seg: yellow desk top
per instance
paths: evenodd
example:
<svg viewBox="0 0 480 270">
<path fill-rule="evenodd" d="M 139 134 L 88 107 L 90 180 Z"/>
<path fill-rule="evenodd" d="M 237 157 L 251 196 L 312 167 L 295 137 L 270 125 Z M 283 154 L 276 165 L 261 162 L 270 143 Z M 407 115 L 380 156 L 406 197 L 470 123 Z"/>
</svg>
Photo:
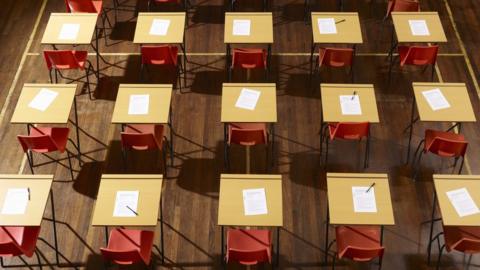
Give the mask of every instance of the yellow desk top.
<svg viewBox="0 0 480 270">
<path fill-rule="evenodd" d="M 172 92 L 172 84 L 120 84 L 114 109 L 112 119 L 112 123 L 135 124 L 168 124 Z M 128 114 L 129 111 L 130 95 L 149 95 L 149 103 L 148 114 L 140 115 Z"/>
<path fill-rule="evenodd" d="M 146 13 L 141 11 L 138 15 L 135 33 L 133 43 L 144 44 L 164 44 L 168 43 L 173 44 L 182 44 L 184 35 L 185 28 L 185 24 L 186 12 L 167 12 L 169 13 L 156 12 Z M 151 35 L 150 30 L 154 19 L 169 20 L 170 22 L 166 35 Z"/>
<path fill-rule="evenodd" d="M 272 123 L 277 121 L 276 94 L 276 85 L 273 83 L 225 83 L 224 82 L 222 92 L 221 122 L 225 123 L 240 122 L 248 123 L 249 122 Z M 259 91 L 261 92 L 259 99 L 254 110 L 250 110 L 236 107 L 235 105 L 240 94 L 243 88 Z"/>
<path fill-rule="evenodd" d="M 364 122 L 377 123 L 379 122 L 379 118 L 375 95 L 374 86 L 371 84 L 321 84 L 320 89 L 322 102 L 323 122 Z M 354 92 L 359 96 L 362 115 L 344 115 L 342 112 L 339 95 L 353 95 Z"/>
<path fill-rule="evenodd" d="M 53 180 L 54 175 L 0 175 L 0 211 L 3 206 L 7 192 L 9 188 L 30 188 L 30 200 L 28 203 L 25 214 L 19 215 L 5 215 L 0 212 L 0 226 L 40 226 L 41 224 L 48 199 L 50 190 Z"/>
<path fill-rule="evenodd" d="M 24 84 L 10 123 L 20 123 L 24 124 L 28 123 L 33 124 L 64 124 L 68 122 L 71 109 L 75 95 L 77 84 Z M 43 88 L 59 93 L 57 96 L 52 102 L 45 111 L 43 111 L 29 107 L 30 103 Z"/>
<path fill-rule="evenodd" d="M 42 39 L 40 44 L 90 44 L 92 40 L 94 33 L 97 21 L 97 14 L 93 13 L 51 13 L 50 17 L 48 22 Z M 71 40 L 61 39 L 59 37 L 63 24 L 79 24 L 80 28 L 78 34 L 76 38 Z"/>
<path fill-rule="evenodd" d="M 220 181 L 219 206 L 218 217 L 218 225 L 235 226 L 271 226 L 278 227 L 283 226 L 283 213 L 282 190 L 282 182 L 281 175 L 257 175 L 251 174 L 247 175 L 239 174 L 222 174 Z M 264 187 L 266 196 L 268 214 L 262 215 L 254 215 L 248 216 L 244 215 L 243 194 L 243 189 L 255 189 Z"/>
<path fill-rule="evenodd" d="M 256 43 L 269 44 L 273 43 L 273 24 L 272 13 L 268 12 L 225 12 L 225 23 L 224 42 L 228 44 L 238 44 L 242 43 L 245 44 L 252 43 L 252 44 Z M 250 20 L 250 35 L 246 36 L 238 36 L 233 35 L 233 20 Z"/>
<path fill-rule="evenodd" d="M 387 174 L 374 174 L 352 173 L 327 173 L 327 188 L 330 222 L 331 224 L 346 225 L 394 225 L 394 217 Z M 377 213 L 354 212 L 352 186 L 364 186 L 368 187 L 374 182 L 375 184 L 374 188 L 377 209 Z"/>
<path fill-rule="evenodd" d="M 92 220 L 92 226 L 156 226 L 158 221 L 163 178 L 163 175 L 130 175 L 126 174 L 118 175 L 112 175 L 104 174 L 102 176 Z M 116 191 L 134 191 L 139 190 L 138 205 L 137 210 L 138 216 L 130 217 L 114 217 L 113 214 L 115 205 Z"/>
<path fill-rule="evenodd" d="M 466 85 L 463 83 L 413 83 L 413 88 L 418 112 L 421 121 L 456 122 L 475 122 L 476 120 L 475 116 Z M 421 92 L 439 88 L 440 90 L 450 105 L 450 108 L 441 109 L 434 111 L 430 106 L 426 99 Z"/>
<path fill-rule="evenodd" d="M 434 174 L 433 177 L 440 210 L 442 215 L 443 224 L 446 226 L 479 226 L 480 222 L 480 213 L 462 217 L 459 216 L 449 199 L 446 192 L 462 188 L 466 188 L 468 192 L 477 206 L 480 207 L 480 175 L 442 175 Z"/>
<path fill-rule="evenodd" d="M 398 42 L 402 43 L 411 42 L 448 42 L 440 20 L 439 16 L 437 12 L 392 12 L 391 14 L 397 38 Z M 413 35 L 410 28 L 409 20 L 425 20 L 427 27 L 429 31 L 430 35 L 423 36 Z"/>
<path fill-rule="evenodd" d="M 312 22 L 313 40 L 315 44 L 322 43 L 338 43 L 355 44 L 359 44 L 363 43 L 361 27 L 358 12 L 312 12 L 311 17 Z M 333 18 L 336 23 L 337 34 L 321 34 L 319 30 L 318 19 L 322 18 Z"/>
</svg>

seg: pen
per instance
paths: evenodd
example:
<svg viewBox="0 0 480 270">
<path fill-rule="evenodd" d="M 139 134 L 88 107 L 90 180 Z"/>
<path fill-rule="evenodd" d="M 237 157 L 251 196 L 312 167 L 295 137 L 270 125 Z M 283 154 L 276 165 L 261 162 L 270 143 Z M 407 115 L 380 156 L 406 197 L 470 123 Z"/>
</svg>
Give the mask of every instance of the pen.
<svg viewBox="0 0 480 270">
<path fill-rule="evenodd" d="M 354 91 L 351 99 L 352 101 L 355 97 L 356 93 L 356 91 Z"/>
<path fill-rule="evenodd" d="M 372 188 L 375 186 L 375 182 L 373 182 L 366 191 L 367 194 L 370 190 Z"/>
<path fill-rule="evenodd" d="M 342 19 L 342 20 L 335 22 L 336 24 L 346 21 L 346 19 Z"/>
<path fill-rule="evenodd" d="M 30 188 L 29 187 L 27 188 L 28 194 L 28 199 L 30 202 L 31 197 L 30 192 Z"/>
<path fill-rule="evenodd" d="M 131 208 L 127 205 L 126 207 L 130 210 L 137 216 L 138 216 L 138 213 Z"/>
</svg>

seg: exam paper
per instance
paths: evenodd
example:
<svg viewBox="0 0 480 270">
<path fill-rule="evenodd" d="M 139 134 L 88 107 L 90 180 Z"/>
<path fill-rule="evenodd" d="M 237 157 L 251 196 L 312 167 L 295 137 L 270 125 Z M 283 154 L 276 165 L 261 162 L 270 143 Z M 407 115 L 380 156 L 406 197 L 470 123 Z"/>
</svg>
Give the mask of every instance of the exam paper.
<svg viewBox="0 0 480 270">
<path fill-rule="evenodd" d="M 139 193 L 138 189 L 137 191 L 117 191 L 116 196 L 114 209 L 113 216 L 116 217 L 135 217 L 136 215 L 133 211 L 137 212 Z"/>
<path fill-rule="evenodd" d="M 449 103 L 443 94 L 440 89 L 436 88 L 434 89 L 422 92 L 422 93 L 427 102 L 430 106 L 433 111 L 436 111 L 441 109 L 445 109 L 450 107 Z"/>
<path fill-rule="evenodd" d="M 37 95 L 32 99 L 28 105 L 28 107 L 38 110 L 43 111 L 45 111 L 51 104 L 56 98 L 58 96 L 58 92 L 56 92 L 46 88 L 41 88 Z"/>
<path fill-rule="evenodd" d="M 249 20 L 242 20 L 237 19 L 233 20 L 233 35 L 236 36 L 248 36 L 250 35 L 250 31 L 251 21 Z"/>
<path fill-rule="evenodd" d="M 235 105 L 236 107 L 249 110 L 254 110 L 259 99 L 261 93 L 260 91 L 244 88 L 243 88 L 240 93 Z"/>
<path fill-rule="evenodd" d="M 8 188 L 6 196 L 3 205 L 1 213 L 4 215 L 20 215 L 25 214 L 29 199 L 29 195 L 28 188 Z"/>
<path fill-rule="evenodd" d="M 468 191 L 466 188 L 461 188 L 459 189 L 453 190 L 446 192 L 447 196 L 455 209 L 457 213 L 460 217 L 463 217 L 480 213 L 479 209 L 473 200 Z"/>
<path fill-rule="evenodd" d="M 62 25 L 58 38 L 58 39 L 65 40 L 74 40 L 77 38 L 80 28 L 80 24 L 74 24 L 66 23 Z"/>
<path fill-rule="evenodd" d="M 266 197 L 264 188 L 261 188 L 257 189 L 247 189 L 243 190 L 244 213 L 246 215 L 263 215 L 268 213 L 267 208 Z"/>
<path fill-rule="evenodd" d="M 129 105 L 128 112 L 129 115 L 143 115 L 148 114 L 149 108 L 149 96 L 148 94 L 144 95 L 130 95 Z"/>
<path fill-rule="evenodd" d="M 343 115 L 361 115 L 362 113 L 360 101 L 360 99 L 358 95 L 341 95 L 339 96 L 340 100 L 341 110 Z"/>
<path fill-rule="evenodd" d="M 149 33 L 150 35 L 165 36 L 167 33 L 169 28 L 170 22 L 170 20 L 160 19 L 153 19 L 150 29 Z"/>
<path fill-rule="evenodd" d="M 320 34 L 336 34 L 337 32 L 336 26 L 334 18 L 318 18 L 317 21 Z"/>
<path fill-rule="evenodd" d="M 353 186 L 352 189 L 354 212 L 361 212 L 376 213 L 377 211 L 374 187 L 371 187 L 369 191 L 365 192 L 370 188 L 367 186 Z"/>
<path fill-rule="evenodd" d="M 412 35 L 417 36 L 429 36 L 430 34 L 428 27 L 425 20 L 408 20 L 409 24 Z"/>
</svg>

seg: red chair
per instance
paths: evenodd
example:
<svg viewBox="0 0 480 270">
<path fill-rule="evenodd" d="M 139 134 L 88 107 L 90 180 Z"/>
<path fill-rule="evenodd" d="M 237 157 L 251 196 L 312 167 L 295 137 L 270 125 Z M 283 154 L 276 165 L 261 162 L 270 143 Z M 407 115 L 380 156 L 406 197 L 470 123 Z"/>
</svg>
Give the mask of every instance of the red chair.
<svg viewBox="0 0 480 270">
<path fill-rule="evenodd" d="M 225 162 L 229 170 L 230 166 L 229 151 L 230 144 L 235 144 L 239 145 L 246 146 L 246 166 L 248 172 L 250 168 L 250 147 L 256 145 L 260 145 L 262 144 L 267 145 L 267 160 L 268 158 L 268 138 L 267 125 L 264 123 L 229 123 L 228 126 L 228 131 L 227 140 L 225 146 Z"/>
<path fill-rule="evenodd" d="M 392 11 L 393 12 L 419 12 L 420 10 L 420 6 L 419 2 L 415 1 L 405 0 L 389 0 L 388 2 L 386 14 L 384 18 L 384 21 L 388 19 L 390 16 Z"/>
<path fill-rule="evenodd" d="M 428 152 L 432 153 L 440 157 L 447 158 L 455 158 L 453 169 L 454 171 L 459 158 L 462 157 L 462 161 L 458 173 L 460 175 L 463 168 L 464 161 L 464 157 L 467 149 L 468 143 L 463 135 L 450 132 L 438 131 L 427 129 L 425 132 L 425 137 L 419 144 L 414 154 L 414 164 L 418 164 L 415 168 L 420 166 L 422 156 Z M 414 169 L 414 179 L 416 179 L 418 169 Z M 423 143 L 423 151 L 419 151 Z M 418 155 L 418 161 L 415 163 L 417 157 Z"/>
<path fill-rule="evenodd" d="M 246 230 L 242 229 L 229 229 L 227 232 L 227 251 L 225 260 L 227 264 L 230 262 L 237 262 L 243 265 L 256 265 L 260 263 L 271 263 L 272 261 L 271 249 L 272 245 L 271 234 L 269 230 L 256 230 L 250 229 Z"/>
<path fill-rule="evenodd" d="M 148 0 L 148 11 L 151 11 L 152 5 L 156 5 L 170 3 L 176 4 L 174 3 L 180 4 L 181 2 L 181 0 Z M 191 6 L 190 0 L 183 0 L 183 7 L 186 12 Z"/>
<path fill-rule="evenodd" d="M 19 227 L 10 227 L 2 226 L 0 229 L 0 261 L 2 267 L 20 267 L 18 266 L 8 266 L 4 265 L 3 258 L 8 257 L 19 257 L 25 265 L 31 268 L 25 260 L 20 256 L 24 255 L 28 257 L 32 257 L 35 252 L 38 261 L 38 265 L 41 265 L 40 257 L 36 249 L 36 245 L 39 235 L 41 227 L 39 226 Z"/>
<path fill-rule="evenodd" d="M 265 78 L 267 81 L 268 77 L 267 54 L 266 50 L 262 49 L 246 49 L 234 48 L 232 58 L 232 63 L 229 70 L 228 76 L 228 80 L 231 82 L 233 69 L 241 68 L 247 70 L 247 81 L 249 78 L 249 74 L 250 70 L 255 69 L 265 69 Z"/>
<path fill-rule="evenodd" d="M 480 227 L 476 226 L 472 227 L 468 226 L 463 227 L 461 226 L 443 226 L 443 232 L 436 235 L 432 240 L 432 242 L 437 240 L 439 249 L 439 252 L 436 267 L 437 270 L 440 268 L 440 264 L 441 258 L 443 254 L 445 247 L 448 253 L 454 250 L 467 254 L 471 255 L 480 253 Z M 443 234 L 445 242 L 441 247 L 440 245 L 440 235 Z M 470 259 L 467 268 L 467 270 L 470 263 Z M 431 248 L 431 245 L 428 246 Z"/>
<path fill-rule="evenodd" d="M 319 76 L 319 69 L 324 66 L 328 67 L 339 68 L 350 67 L 351 81 L 354 82 L 354 75 L 353 62 L 354 50 L 350 48 L 319 48 L 319 55 L 316 61 L 316 67 L 315 65 L 316 71 L 315 71 Z"/>
<path fill-rule="evenodd" d="M 335 269 L 336 259 L 349 259 L 356 262 L 369 262 L 379 257 L 379 268 L 381 270 L 384 251 L 384 248 L 381 244 L 381 229 L 377 226 L 339 226 L 335 228 L 336 234 L 337 250 L 336 254 L 333 257 L 333 262 L 332 269 Z M 328 249 L 330 248 L 333 242 L 329 244 Z"/>
<path fill-rule="evenodd" d="M 176 69 L 176 75 L 178 79 L 178 83 L 180 92 L 182 88 L 180 74 L 182 71 L 185 76 L 185 71 L 180 61 L 178 61 L 178 47 L 174 46 L 164 45 L 159 46 L 141 46 L 141 72 L 140 76 L 143 81 L 143 77 L 144 69 L 149 65 L 168 66 Z"/>
<path fill-rule="evenodd" d="M 157 150 L 162 152 L 164 165 L 165 175 L 167 170 L 166 157 L 166 148 L 165 148 L 168 144 L 167 139 L 164 134 L 165 133 L 165 129 L 163 125 L 136 124 L 137 125 L 126 125 L 124 131 L 121 132 L 121 137 L 122 149 L 124 160 L 125 169 L 127 166 L 127 150 L 131 149 L 139 151 L 152 150 Z M 170 149 L 171 153 L 171 161 L 173 165 L 173 149 Z"/>
<path fill-rule="evenodd" d="M 351 123 L 345 122 L 343 123 L 329 123 L 323 127 L 321 134 L 321 139 L 320 143 L 322 148 L 323 141 L 325 139 L 326 147 L 326 156 L 324 165 L 326 166 L 328 163 L 328 159 L 329 141 L 332 141 L 336 139 L 351 140 L 361 140 L 366 137 L 366 146 L 364 162 L 364 168 L 368 168 L 369 154 L 369 150 L 370 138 L 369 134 L 370 124 L 367 122 L 355 123 Z M 322 149 L 320 150 L 322 153 Z"/>
<path fill-rule="evenodd" d="M 424 71 L 430 64 L 432 68 L 431 75 L 431 82 L 434 78 L 436 59 L 437 61 L 438 48 L 437 44 L 432 46 L 399 46 L 398 48 L 400 60 L 400 67 L 404 67 L 406 65 L 423 66 L 425 67 Z M 392 66 L 392 60 L 390 64 L 389 75 L 389 79 L 390 81 Z"/>
<path fill-rule="evenodd" d="M 110 233 L 108 244 L 106 248 L 100 248 L 103 258 L 108 261 L 120 265 L 130 265 L 143 262 L 147 266 L 150 264 L 154 237 L 154 232 L 152 231 L 125 229 L 112 229 Z"/>
<path fill-rule="evenodd" d="M 68 79 L 62 75 L 61 71 L 68 70 L 84 70 L 87 82 L 87 87 L 89 94 L 90 99 L 92 99 L 90 82 L 89 77 L 90 73 L 93 73 L 96 77 L 96 74 L 90 61 L 87 59 L 88 55 L 88 51 L 62 50 L 44 50 L 44 56 L 47 66 L 49 73 L 50 82 L 53 83 L 52 74 L 52 69 L 55 73 L 55 83 L 58 83 L 58 73 L 63 79 Z M 73 82 L 78 80 L 77 79 L 69 79 Z"/>
<path fill-rule="evenodd" d="M 34 174 L 33 168 L 35 167 L 33 157 L 33 153 L 40 153 L 46 156 L 50 159 L 54 159 L 45 154 L 52 152 L 57 152 L 62 153 L 67 152 L 69 167 L 72 180 L 74 180 L 73 171 L 71 161 L 71 155 L 73 155 L 66 147 L 69 140 L 76 149 L 77 147 L 73 141 L 68 137 L 70 129 L 62 127 L 33 127 L 30 131 L 30 135 L 18 135 L 17 137 L 23 149 L 27 156 L 27 158 L 30 168 L 32 174 Z M 77 157 L 80 163 L 80 152 L 78 152 Z M 61 161 L 54 160 L 59 163 Z"/>
</svg>

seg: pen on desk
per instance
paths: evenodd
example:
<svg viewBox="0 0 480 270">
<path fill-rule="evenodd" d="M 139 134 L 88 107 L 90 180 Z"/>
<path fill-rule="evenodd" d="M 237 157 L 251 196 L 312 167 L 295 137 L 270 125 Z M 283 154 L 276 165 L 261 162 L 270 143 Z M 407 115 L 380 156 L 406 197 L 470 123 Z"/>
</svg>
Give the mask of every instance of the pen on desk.
<svg viewBox="0 0 480 270">
<path fill-rule="evenodd" d="M 355 100 L 354 99 L 356 95 L 356 91 L 354 91 L 352 96 L 351 100 Z"/>
<path fill-rule="evenodd" d="M 31 196 L 31 194 L 29 186 L 27 189 L 28 193 L 28 199 L 30 202 Z"/>
<path fill-rule="evenodd" d="M 346 21 L 346 19 L 343 19 L 341 20 L 334 23 L 336 24 Z"/>
<path fill-rule="evenodd" d="M 372 188 L 375 186 L 375 182 L 373 182 L 366 191 L 367 194 L 370 190 Z"/>
<path fill-rule="evenodd" d="M 138 216 L 138 213 L 131 208 L 127 205 L 126 207 L 130 210 L 137 216 Z"/>
</svg>

